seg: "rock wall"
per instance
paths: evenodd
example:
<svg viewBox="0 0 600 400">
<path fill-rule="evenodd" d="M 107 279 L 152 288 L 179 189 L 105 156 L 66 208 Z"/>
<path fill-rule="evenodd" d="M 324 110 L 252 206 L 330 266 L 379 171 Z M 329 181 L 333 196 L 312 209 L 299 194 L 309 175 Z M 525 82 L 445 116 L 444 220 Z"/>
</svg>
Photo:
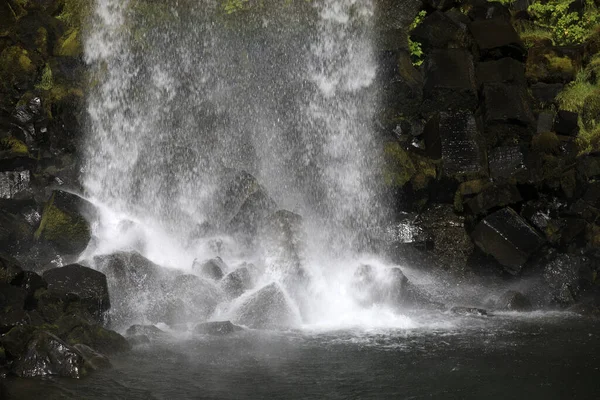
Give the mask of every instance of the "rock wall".
<svg viewBox="0 0 600 400">
<path fill-rule="evenodd" d="M 527 12 L 530 2 L 515 2 L 510 5 L 476 0 L 440 2 L 424 0 L 421 6 L 423 20 L 405 36 L 405 47 L 379 47 L 389 64 L 380 80 L 387 96 L 380 112 L 379 119 L 387 161 L 383 175 L 396 206 L 399 227 L 409 219 L 420 234 L 394 241 L 390 251 L 401 261 L 454 271 L 460 275 L 492 274 L 516 283 L 521 277 L 539 279 L 535 292 L 547 294 L 537 305 L 568 305 L 583 299 L 598 303 L 598 210 L 600 194 L 596 189 L 600 156 L 579 131 L 582 119 L 560 101 L 560 90 L 595 60 L 595 34 L 582 44 L 557 46 L 548 41 L 523 43 L 526 31 L 514 29 L 525 19 L 531 24 L 535 17 Z M 415 52 L 410 53 L 409 39 L 419 44 L 425 58 L 420 66 L 415 66 Z M 549 265 L 554 262 L 570 273 L 552 274 Z M 573 12 L 592 12 L 581 7 Z"/>
</svg>

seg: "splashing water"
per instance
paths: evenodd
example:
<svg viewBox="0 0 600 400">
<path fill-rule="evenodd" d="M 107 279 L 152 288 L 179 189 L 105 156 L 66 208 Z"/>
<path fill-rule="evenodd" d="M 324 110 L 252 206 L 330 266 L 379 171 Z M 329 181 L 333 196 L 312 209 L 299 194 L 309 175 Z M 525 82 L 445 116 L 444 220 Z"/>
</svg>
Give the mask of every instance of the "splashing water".
<svg viewBox="0 0 600 400">
<path fill-rule="evenodd" d="M 416 327 L 410 319 L 385 306 L 358 307 L 351 278 L 356 268 L 365 262 L 362 252 L 364 231 L 382 221 L 384 207 L 379 203 L 375 183 L 380 161 L 371 124 L 377 100 L 372 32 L 374 8 L 372 0 L 326 0 L 269 6 L 247 3 L 252 9 L 226 14 L 220 1 L 180 1 L 168 6 L 149 2 L 98 0 L 85 48 L 86 60 L 93 72 L 94 82 L 88 102 L 89 125 L 84 176 L 86 195 L 101 208 L 94 230 L 95 240 L 82 257 L 87 258 L 120 250 L 135 250 L 160 265 L 190 273 L 194 259 L 205 259 L 219 255 L 231 266 L 247 261 L 263 267 L 257 288 L 277 280 L 293 298 L 304 325 L 316 327 L 371 326 Z M 265 243 L 252 246 L 226 234 L 198 234 L 218 211 L 221 186 L 234 169 L 252 173 L 281 208 L 303 215 L 302 253 L 291 261 L 286 253 L 272 252 Z M 296 267 L 299 263 L 308 282 L 293 290 L 284 282 L 286 270 Z M 230 304 L 216 313 L 227 318 Z M 368 260 L 379 269 L 387 268 L 377 260 Z"/>
</svg>

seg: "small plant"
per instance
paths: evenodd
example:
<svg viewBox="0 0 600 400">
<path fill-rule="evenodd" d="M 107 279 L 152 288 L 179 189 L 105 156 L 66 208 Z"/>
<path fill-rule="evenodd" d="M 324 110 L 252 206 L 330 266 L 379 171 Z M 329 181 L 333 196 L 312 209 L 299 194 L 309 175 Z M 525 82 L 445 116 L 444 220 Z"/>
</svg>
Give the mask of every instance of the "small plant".
<svg viewBox="0 0 600 400">
<path fill-rule="evenodd" d="M 421 43 L 417 41 L 413 41 L 410 37 L 410 33 L 418 26 L 422 23 L 425 18 L 427 14 L 425 10 L 421 10 L 415 17 L 413 21 L 409 27 L 409 34 L 408 43 L 411 59 L 414 66 L 420 66 L 423 62 L 423 58 L 424 54 Z"/>
</svg>

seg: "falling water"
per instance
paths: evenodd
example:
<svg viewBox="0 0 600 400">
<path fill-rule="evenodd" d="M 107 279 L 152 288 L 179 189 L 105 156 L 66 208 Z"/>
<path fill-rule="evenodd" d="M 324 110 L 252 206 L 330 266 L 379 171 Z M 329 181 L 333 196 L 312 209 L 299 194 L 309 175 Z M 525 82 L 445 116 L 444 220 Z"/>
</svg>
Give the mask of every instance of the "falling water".
<svg viewBox="0 0 600 400">
<path fill-rule="evenodd" d="M 222 0 L 181 0 L 163 5 L 148 1 L 98 0 L 91 30 L 85 46 L 86 60 L 93 71 L 92 89 L 88 103 L 89 124 L 84 181 L 86 194 L 104 210 L 95 231 L 96 240 L 85 256 L 133 248 L 159 264 L 187 270 L 195 258 L 215 257 L 214 236 L 203 236 L 202 229 L 218 211 L 219 189 L 234 170 L 244 170 L 255 176 L 280 207 L 303 215 L 306 242 L 300 259 L 311 281 L 303 290 L 305 323 L 334 317 L 357 319 L 356 308 L 349 295 L 350 278 L 361 261 L 365 231 L 381 219 L 383 207 L 379 204 L 375 180 L 379 165 L 377 146 L 371 125 L 377 98 L 372 30 L 374 9 L 372 0 L 333 0 L 287 2 L 271 5 L 250 1 L 233 3 L 249 8 L 227 13 Z M 266 266 L 264 283 L 276 279 L 272 255 L 225 235 L 220 235 L 216 252 L 228 261 L 251 260 Z"/>
</svg>

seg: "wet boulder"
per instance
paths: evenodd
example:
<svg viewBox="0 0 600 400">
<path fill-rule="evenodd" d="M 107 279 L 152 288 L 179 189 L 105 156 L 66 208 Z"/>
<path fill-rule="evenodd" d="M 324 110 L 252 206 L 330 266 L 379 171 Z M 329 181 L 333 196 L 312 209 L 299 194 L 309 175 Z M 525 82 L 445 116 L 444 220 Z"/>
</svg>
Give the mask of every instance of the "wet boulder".
<svg viewBox="0 0 600 400">
<path fill-rule="evenodd" d="M 95 370 L 106 369 L 112 367 L 111 363 L 107 356 L 102 354 L 88 346 L 83 344 L 77 344 L 72 347 L 82 356 L 85 366 Z"/>
<path fill-rule="evenodd" d="M 476 109 L 478 102 L 475 74 L 475 70 L 471 53 L 462 49 L 436 49 L 431 52 L 424 61 L 425 80 L 424 85 L 424 98 L 423 109 L 428 111 L 454 109 Z"/>
<path fill-rule="evenodd" d="M 448 270 L 458 274 L 462 274 L 466 272 L 469 258 L 473 252 L 474 246 L 469 235 L 465 229 L 465 217 L 455 214 L 451 205 L 439 204 L 431 206 L 418 215 L 414 222 L 419 229 L 416 239 L 419 244 L 416 248 L 422 248 L 424 252 L 431 255 L 431 259 L 436 267 L 443 270 Z"/>
<path fill-rule="evenodd" d="M 485 253 L 493 256 L 504 268 L 508 272 L 514 275 L 519 274 L 523 266 L 531 256 L 536 251 L 543 245 L 544 241 L 543 237 L 511 208 L 506 207 L 489 215 L 477 224 L 471 236 L 476 245 Z"/>
<path fill-rule="evenodd" d="M 50 198 L 45 205 L 40 224 L 34 236 L 37 241 L 50 244 L 60 252 L 71 255 L 79 255 L 87 246 L 91 237 L 91 232 L 89 223 L 95 212 L 94 207 L 90 203 L 78 196 L 64 191 L 57 190 L 52 193 Z"/>
<path fill-rule="evenodd" d="M 277 283 L 272 283 L 245 297 L 234 311 L 233 323 L 256 329 L 286 329 L 297 325 L 299 321 L 286 296 Z"/>
<path fill-rule="evenodd" d="M 524 60 L 526 53 L 525 48 L 519 36 L 515 30 L 509 19 L 501 18 L 487 18 L 473 21 L 468 27 L 479 49 L 482 59 L 498 59 L 506 57 L 511 57 L 520 60 Z"/>
<path fill-rule="evenodd" d="M 378 61 L 378 77 L 382 87 L 382 101 L 386 105 L 384 114 L 380 121 L 386 128 L 393 129 L 396 123 L 391 115 L 399 110 L 417 110 L 422 100 L 423 94 L 423 77 L 419 70 L 412 64 L 411 57 L 408 51 L 402 50 L 397 51 L 389 51 L 380 53 Z"/>
<path fill-rule="evenodd" d="M 558 254 L 546 264 L 543 273 L 543 278 L 545 282 L 550 290 L 550 294 L 554 303 L 561 305 L 571 305 L 577 301 L 581 292 L 580 281 L 580 271 L 590 261 L 586 257 L 566 254 Z"/>
<path fill-rule="evenodd" d="M 504 5 L 500 2 L 494 1 L 472 1 L 472 7 L 470 7 L 467 14 L 471 20 L 480 20 L 497 19 L 497 18 L 505 20 L 510 22 L 511 16 L 510 10 Z"/>
<path fill-rule="evenodd" d="M 216 225 L 232 232 L 240 232 L 250 234 L 255 233 L 263 219 L 269 215 L 276 207 L 275 203 L 270 197 L 265 189 L 254 176 L 245 171 L 238 171 L 225 183 L 222 191 L 218 196 L 217 202 L 220 206 L 215 215 Z"/>
<path fill-rule="evenodd" d="M 209 279 L 204 279 L 194 275 L 179 275 L 174 280 L 167 290 L 165 298 L 168 302 L 165 304 L 178 305 L 175 307 L 163 307 L 163 313 L 154 316 L 151 320 L 157 322 L 164 322 L 170 325 L 192 321 L 206 320 L 210 317 L 218 304 L 225 298 L 222 290 Z M 158 306 L 156 311 L 161 310 Z"/>
<path fill-rule="evenodd" d="M 112 254 L 93 257 L 93 264 L 96 269 L 106 274 L 109 291 L 111 295 L 111 310 L 110 314 L 112 326 L 118 329 L 123 328 L 137 321 L 144 321 L 149 319 L 153 322 L 163 322 L 154 318 L 162 318 L 168 307 L 168 293 L 174 279 L 178 272 L 159 266 L 136 252 L 117 252 Z"/>
<path fill-rule="evenodd" d="M 23 271 L 20 275 L 12 281 L 12 284 L 21 288 L 26 292 L 25 308 L 28 310 L 32 310 L 36 308 L 37 304 L 37 300 L 35 297 L 37 291 L 41 289 L 47 289 L 47 283 L 41 276 L 36 273 L 32 271 Z"/>
<path fill-rule="evenodd" d="M 56 336 L 47 332 L 39 332 L 33 336 L 27 345 L 25 352 L 15 360 L 12 370 L 17 376 L 27 378 L 57 376 L 75 378 L 80 378 L 85 375 L 84 359 L 78 351 L 64 342 Z"/>
<path fill-rule="evenodd" d="M 482 174 L 487 175 L 485 148 L 480 129 L 472 112 L 468 111 L 456 111 L 454 112 L 441 112 L 430 119 L 427 124 L 423 134 L 426 147 L 426 154 L 433 159 L 441 159 L 444 173 L 448 176 Z"/>
<path fill-rule="evenodd" d="M 224 272 L 229 268 L 227 266 L 220 257 L 217 257 L 204 262 L 199 262 L 198 260 L 194 260 L 192 270 L 199 275 L 204 278 L 213 280 L 218 281 L 222 279 L 224 275 Z"/>
<path fill-rule="evenodd" d="M 128 351 L 131 347 L 125 338 L 116 332 L 105 328 L 97 324 L 93 323 L 76 315 L 71 315 L 66 312 L 63 316 L 54 322 L 53 332 L 70 345 L 82 344 L 90 347 L 105 354 L 114 354 Z"/>
<path fill-rule="evenodd" d="M 57 268 L 46 271 L 43 275 L 43 279 L 48 283 L 48 291 L 59 297 L 65 298 L 77 296 L 76 302 L 81 309 L 83 315 L 88 314 L 91 320 L 97 323 L 102 324 L 106 322 L 106 313 L 110 308 L 110 303 L 108 287 L 106 276 L 102 273 L 87 267 L 77 264 L 73 264 L 61 268 Z"/>
<path fill-rule="evenodd" d="M 554 119 L 555 117 L 553 112 L 549 111 L 543 111 L 538 114 L 536 133 L 540 133 L 549 132 L 554 132 Z"/>
<path fill-rule="evenodd" d="M 207 322 L 196 325 L 194 329 L 194 333 L 209 335 L 218 336 L 230 334 L 239 331 L 243 330 L 243 328 L 235 325 L 228 321 L 214 321 L 212 322 Z"/>
<path fill-rule="evenodd" d="M 499 297 L 496 306 L 499 310 L 514 311 L 527 311 L 531 309 L 532 305 L 528 298 L 520 292 L 512 290 L 508 290 Z"/>
<path fill-rule="evenodd" d="M 230 273 L 225 276 L 221 282 L 221 287 L 225 294 L 229 299 L 233 299 L 239 297 L 246 291 L 252 288 L 252 278 L 249 270 L 245 267 L 241 267 Z"/>
<path fill-rule="evenodd" d="M 370 307 L 374 305 L 384 305 L 401 308 L 410 307 L 420 308 L 431 304 L 426 295 L 408 281 L 401 269 L 396 267 L 380 269 L 367 265 L 360 265 L 354 273 L 352 285 L 354 290 L 353 295 L 357 302 L 365 307 Z"/>
</svg>

